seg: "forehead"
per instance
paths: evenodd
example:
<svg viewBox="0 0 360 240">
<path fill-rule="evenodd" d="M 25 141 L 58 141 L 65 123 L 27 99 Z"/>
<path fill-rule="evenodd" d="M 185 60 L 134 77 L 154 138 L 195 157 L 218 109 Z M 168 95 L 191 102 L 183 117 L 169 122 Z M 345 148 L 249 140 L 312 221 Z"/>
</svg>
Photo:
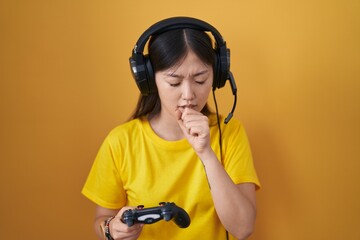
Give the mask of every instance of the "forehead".
<svg viewBox="0 0 360 240">
<path fill-rule="evenodd" d="M 194 72 L 198 71 L 202 71 L 206 69 L 212 69 L 211 65 L 208 64 L 200 59 L 194 52 L 190 51 L 188 53 L 173 66 L 172 66 L 164 71 L 169 72 L 175 72 L 190 71 L 194 71 Z"/>
</svg>

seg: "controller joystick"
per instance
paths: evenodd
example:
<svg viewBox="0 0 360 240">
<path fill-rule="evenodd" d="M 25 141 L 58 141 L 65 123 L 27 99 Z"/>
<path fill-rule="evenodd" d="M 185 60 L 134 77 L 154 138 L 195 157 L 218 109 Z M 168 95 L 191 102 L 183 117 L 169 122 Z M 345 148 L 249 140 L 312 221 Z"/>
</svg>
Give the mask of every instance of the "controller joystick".
<svg viewBox="0 0 360 240">
<path fill-rule="evenodd" d="M 135 209 L 131 209 L 127 210 L 122 214 L 121 221 L 126 224 L 130 227 L 136 223 L 151 224 L 159 221 L 163 219 L 163 220 L 168 221 L 172 220 L 181 228 L 187 228 L 190 224 L 190 218 L 186 211 L 178 206 L 172 202 L 161 202 L 158 207 L 144 208 L 144 205 L 140 205 Z"/>
</svg>

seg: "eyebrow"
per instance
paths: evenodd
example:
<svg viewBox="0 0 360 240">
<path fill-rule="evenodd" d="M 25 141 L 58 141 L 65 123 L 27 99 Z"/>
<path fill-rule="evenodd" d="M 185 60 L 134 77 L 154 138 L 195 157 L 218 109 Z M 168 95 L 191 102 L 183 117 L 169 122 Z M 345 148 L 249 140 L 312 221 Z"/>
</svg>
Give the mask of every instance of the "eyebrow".
<svg viewBox="0 0 360 240">
<path fill-rule="evenodd" d="M 192 75 L 192 77 L 196 77 L 204 74 L 208 72 L 210 70 L 206 69 L 201 71 L 200 71 Z M 171 73 L 166 73 L 167 76 L 169 76 L 177 78 L 181 78 L 184 76 L 176 74 L 173 72 Z"/>
</svg>

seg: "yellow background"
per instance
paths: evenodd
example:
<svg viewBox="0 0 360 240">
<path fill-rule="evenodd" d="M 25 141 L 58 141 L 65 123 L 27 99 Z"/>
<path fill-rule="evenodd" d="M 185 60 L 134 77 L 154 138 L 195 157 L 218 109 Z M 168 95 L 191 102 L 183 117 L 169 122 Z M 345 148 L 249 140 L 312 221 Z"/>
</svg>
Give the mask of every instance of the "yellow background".
<svg viewBox="0 0 360 240">
<path fill-rule="evenodd" d="M 140 35 L 150 24 L 167 17 L 179 15 L 198 17 L 214 25 L 224 36 L 232 53 L 231 65 L 238 87 L 238 103 L 235 116 L 243 121 L 247 129 L 252 146 L 256 165 L 263 187 L 258 193 L 258 220 L 251 240 L 360 239 L 360 128 L 360 2 L 356 0 L 250 1 L 246 0 L 158 1 L 91 1 L 0 0 L 0 191 L 0 239 L 96 239 L 92 231 L 93 205 L 79 193 L 99 146 L 110 129 L 129 118 L 139 94 L 129 70 L 128 61 L 132 47 Z M 229 85 L 217 91 L 220 112 L 226 114 L 230 111 L 233 101 Z"/>
</svg>

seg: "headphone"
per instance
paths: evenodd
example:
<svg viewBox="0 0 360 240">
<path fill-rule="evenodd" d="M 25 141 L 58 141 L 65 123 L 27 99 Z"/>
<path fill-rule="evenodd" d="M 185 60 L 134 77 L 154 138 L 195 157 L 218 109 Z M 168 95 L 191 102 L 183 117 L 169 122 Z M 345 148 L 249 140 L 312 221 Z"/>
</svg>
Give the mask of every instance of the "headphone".
<svg viewBox="0 0 360 240">
<path fill-rule="evenodd" d="M 230 50 L 226 47 L 226 43 L 219 32 L 211 25 L 199 19 L 188 17 L 172 17 L 159 21 L 148 28 L 140 37 L 136 43 L 129 59 L 132 74 L 141 93 L 144 96 L 157 92 L 155 80 L 155 74 L 148 55 L 143 54 L 144 49 L 147 42 L 152 35 L 159 34 L 171 30 L 188 28 L 203 31 L 210 31 L 215 40 L 215 63 L 214 70 L 213 91 L 217 88 L 222 88 L 225 84 L 227 80 L 229 80 L 234 97 L 234 104 L 232 109 L 225 121 L 226 124 L 232 116 L 236 105 L 236 94 L 237 90 L 234 78 L 230 70 Z"/>
</svg>

